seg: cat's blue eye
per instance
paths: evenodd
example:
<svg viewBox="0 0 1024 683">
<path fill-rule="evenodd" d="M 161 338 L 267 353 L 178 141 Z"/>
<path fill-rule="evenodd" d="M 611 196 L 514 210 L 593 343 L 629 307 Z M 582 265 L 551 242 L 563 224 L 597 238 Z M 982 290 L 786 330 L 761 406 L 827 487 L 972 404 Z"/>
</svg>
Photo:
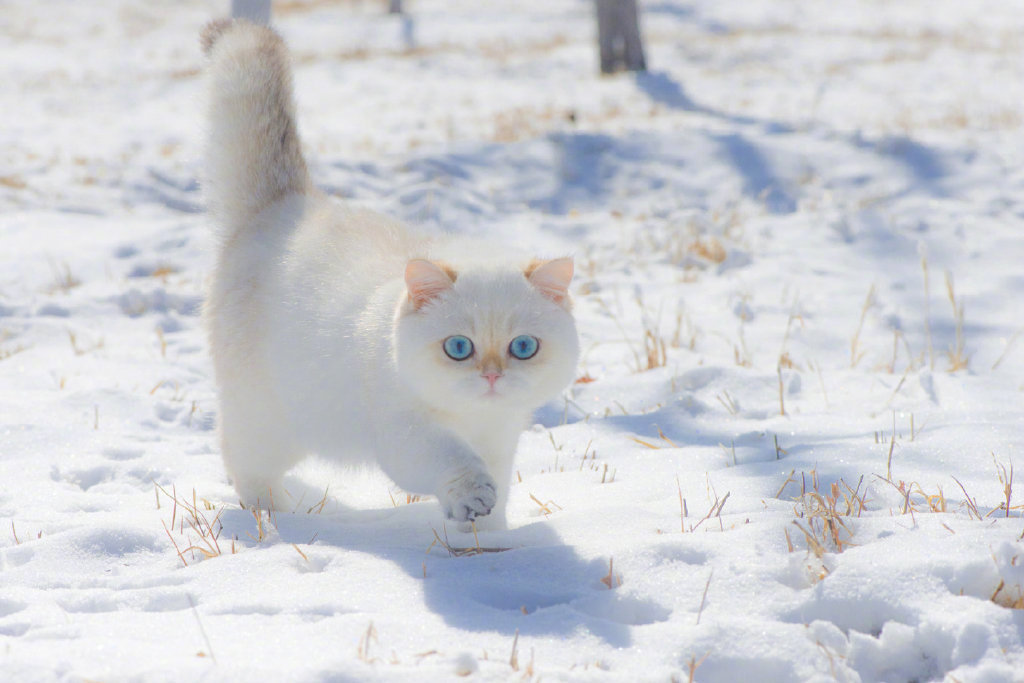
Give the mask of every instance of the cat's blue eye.
<svg viewBox="0 0 1024 683">
<path fill-rule="evenodd" d="M 453 360 L 460 361 L 467 359 L 473 354 L 474 348 L 473 343 L 468 337 L 461 335 L 454 335 L 445 339 L 443 343 L 443 348 L 446 354 Z"/>
<path fill-rule="evenodd" d="M 539 351 L 539 342 L 537 338 L 527 335 L 520 335 L 513 339 L 509 346 L 509 353 L 514 357 L 521 360 L 526 360 L 533 357 Z"/>
</svg>

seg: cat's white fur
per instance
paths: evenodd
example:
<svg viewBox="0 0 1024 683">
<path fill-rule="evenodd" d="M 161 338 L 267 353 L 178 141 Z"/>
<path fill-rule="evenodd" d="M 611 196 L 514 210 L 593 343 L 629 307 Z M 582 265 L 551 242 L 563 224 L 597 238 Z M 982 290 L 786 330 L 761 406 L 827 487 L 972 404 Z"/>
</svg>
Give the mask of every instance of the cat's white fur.
<svg viewBox="0 0 1024 683">
<path fill-rule="evenodd" d="M 219 392 L 221 443 L 225 467 L 244 503 L 266 505 L 283 494 L 282 475 L 311 452 L 349 463 L 376 462 L 403 490 L 436 495 L 448 518 L 503 528 L 517 440 L 535 410 L 573 380 L 579 347 L 567 290 L 572 274 L 572 260 L 531 261 L 497 257 L 505 250 L 450 238 L 430 239 L 414 234 L 386 216 L 330 200 L 312 187 L 296 130 L 288 54 L 282 39 L 270 29 L 238 21 L 211 23 L 201 38 L 209 58 L 210 102 L 205 191 L 217 223 L 220 248 L 205 312 Z M 451 335 L 469 336 L 476 348 L 472 358 L 456 362 L 443 353 L 442 342 Z M 509 355 L 510 340 L 525 333 L 541 340 L 539 353 L 527 361 Z"/>
</svg>

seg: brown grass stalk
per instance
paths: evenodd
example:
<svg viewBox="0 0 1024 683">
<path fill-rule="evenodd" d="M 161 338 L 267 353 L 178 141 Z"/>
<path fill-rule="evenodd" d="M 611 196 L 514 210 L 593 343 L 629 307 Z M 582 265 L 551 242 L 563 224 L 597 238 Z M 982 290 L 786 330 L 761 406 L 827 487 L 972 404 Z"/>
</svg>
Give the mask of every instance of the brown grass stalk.
<svg viewBox="0 0 1024 683">
<path fill-rule="evenodd" d="M 851 369 L 856 366 L 863 356 L 863 352 L 859 352 L 859 340 L 868 310 L 874 305 L 875 289 L 875 285 L 872 284 L 866 297 L 862 308 L 859 321 L 858 326 L 851 341 Z"/>
<path fill-rule="evenodd" d="M 700 624 L 702 613 L 706 603 L 706 599 L 711 581 L 713 576 L 713 568 L 710 572 L 703 591 L 701 600 L 696 619 L 696 625 Z"/>
</svg>

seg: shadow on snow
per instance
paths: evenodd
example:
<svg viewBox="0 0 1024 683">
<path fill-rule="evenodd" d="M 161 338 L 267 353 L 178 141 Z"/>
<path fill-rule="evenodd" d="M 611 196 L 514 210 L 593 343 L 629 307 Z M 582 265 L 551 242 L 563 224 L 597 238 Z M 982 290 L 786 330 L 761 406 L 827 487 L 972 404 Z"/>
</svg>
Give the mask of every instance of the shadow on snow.
<svg viewBox="0 0 1024 683">
<path fill-rule="evenodd" d="M 315 534 L 315 548 L 369 554 L 396 565 L 422 586 L 424 605 L 451 626 L 462 630 L 500 633 L 512 638 L 517 631 L 522 636 L 567 636 L 583 629 L 614 647 L 628 647 L 632 644 L 631 627 L 666 620 L 669 613 L 658 605 L 623 595 L 600 581 L 609 573 L 608 559 L 583 559 L 541 520 L 505 531 L 479 531 L 479 547 L 507 550 L 455 557 L 434 540 L 434 531 L 453 548 L 476 548 L 473 533 L 462 533 L 442 521 L 436 502 L 423 502 L 386 509 L 356 510 L 339 505 L 340 512 L 327 515 L 276 512 L 274 529 L 283 543 L 308 544 Z M 227 510 L 221 515 L 225 537 L 254 535 L 255 519 L 249 510 Z M 288 477 L 288 490 L 307 492 L 309 498 L 321 496 L 294 478 Z"/>
</svg>

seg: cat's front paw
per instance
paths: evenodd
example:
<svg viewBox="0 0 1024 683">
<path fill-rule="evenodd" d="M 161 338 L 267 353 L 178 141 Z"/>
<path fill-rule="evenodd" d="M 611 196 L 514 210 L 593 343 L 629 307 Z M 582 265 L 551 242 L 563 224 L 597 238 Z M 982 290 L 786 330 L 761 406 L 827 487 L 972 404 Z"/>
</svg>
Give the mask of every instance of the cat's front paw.
<svg viewBox="0 0 1024 683">
<path fill-rule="evenodd" d="M 491 512 L 497 501 L 496 485 L 493 479 L 488 473 L 475 470 L 466 470 L 447 481 L 437 495 L 447 518 L 459 522 L 470 522 Z"/>
</svg>

